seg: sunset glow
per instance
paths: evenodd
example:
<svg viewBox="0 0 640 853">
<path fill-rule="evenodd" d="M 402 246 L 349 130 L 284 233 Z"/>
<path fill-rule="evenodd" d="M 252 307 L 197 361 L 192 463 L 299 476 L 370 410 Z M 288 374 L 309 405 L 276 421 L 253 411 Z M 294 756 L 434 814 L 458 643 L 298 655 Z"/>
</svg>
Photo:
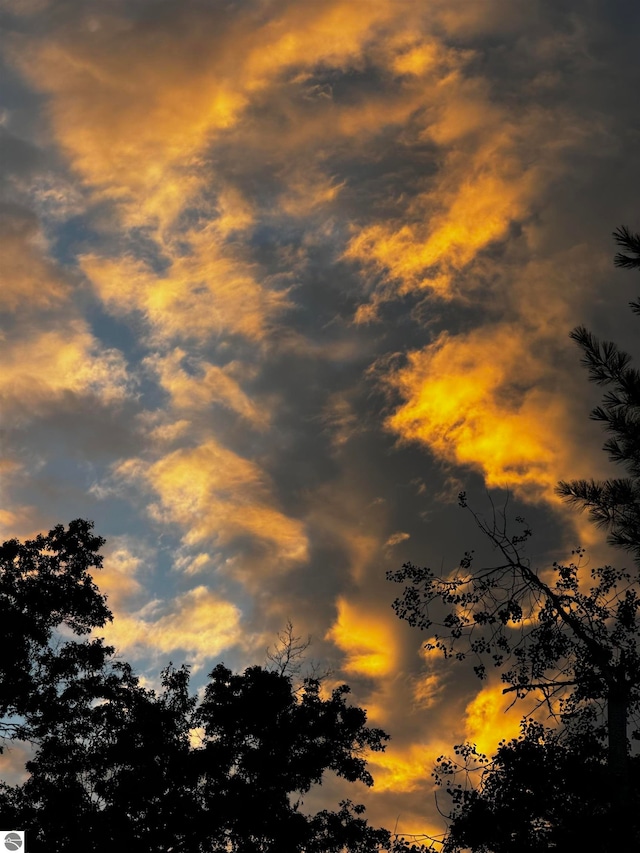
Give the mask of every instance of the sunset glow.
<svg viewBox="0 0 640 853">
<path fill-rule="evenodd" d="M 533 521 L 533 555 L 562 557 L 581 540 L 603 556 L 602 538 L 553 496 L 557 480 L 608 475 L 599 428 L 587 419 L 595 399 L 568 334 L 580 322 L 634 352 L 635 333 L 625 313 L 638 281 L 612 269 L 612 229 L 623 222 L 638 230 L 636 131 L 627 106 L 637 99 L 637 44 L 624 20 L 601 4 L 449 0 L 242 0 L 231 2 L 132 0 L 0 0 L 5 81 L 0 107 L 0 255 L 2 259 L 0 522 L 3 538 L 23 537 L 77 517 L 90 518 L 106 541 L 104 573 L 96 579 L 115 615 L 104 634 L 152 685 L 168 660 L 190 662 L 199 678 L 220 661 L 237 670 L 259 662 L 289 619 L 300 636 L 313 635 L 308 657 L 353 688 L 353 696 L 392 737 L 388 752 L 371 757 L 375 786 L 359 795 L 372 822 L 395 821 L 399 793 L 405 796 L 399 830 L 438 829 L 431 774 L 436 757 L 467 738 L 488 752 L 519 731 L 520 705 L 507 712 L 501 683 L 479 683 L 468 666 L 421 652 L 425 637 L 396 618 L 390 606 L 398 592 L 384 575 L 407 561 L 452 571 L 465 550 L 477 547 L 477 531 L 455 504 L 461 489 L 481 513 L 489 506 L 486 492 Z"/>
</svg>

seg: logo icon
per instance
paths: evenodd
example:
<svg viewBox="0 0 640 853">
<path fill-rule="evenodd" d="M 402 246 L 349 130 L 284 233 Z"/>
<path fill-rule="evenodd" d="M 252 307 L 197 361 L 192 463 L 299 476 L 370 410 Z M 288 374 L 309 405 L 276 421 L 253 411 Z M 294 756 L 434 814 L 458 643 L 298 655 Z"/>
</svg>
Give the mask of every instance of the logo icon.
<svg viewBox="0 0 640 853">
<path fill-rule="evenodd" d="M 21 851 L 24 845 L 24 832 L 20 831 L 9 831 L 4 834 L 4 846 L 7 851 Z"/>
</svg>

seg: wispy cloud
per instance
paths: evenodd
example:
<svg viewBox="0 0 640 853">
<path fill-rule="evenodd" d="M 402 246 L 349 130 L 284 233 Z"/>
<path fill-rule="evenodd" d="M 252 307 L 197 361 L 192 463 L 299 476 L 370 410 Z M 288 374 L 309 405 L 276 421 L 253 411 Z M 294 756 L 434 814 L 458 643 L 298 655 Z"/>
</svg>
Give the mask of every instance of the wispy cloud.
<svg viewBox="0 0 640 853">
<path fill-rule="evenodd" d="M 301 634 L 315 633 L 317 651 L 395 738 L 388 754 L 372 757 L 379 785 L 366 795 L 374 817 L 393 825 L 400 809 L 405 832 L 433 825 L 430 767 L 433 757 L 468 736 L 489 747 L 515 725 L 494 685 L 480 691 L 462 667 L 454 671 L 419 653 L 421 638 L 394 617 L 385 570 L 403 559 L 455 564 L 467 536 L 448 494 L 464 487 L 481 502 L 484 488 L 508 488 L 517 506 L 539 520 L 543 553 L 591 532 L 562 513 L 552 494 L 557 479 L 606 473 L 599 435 L 585 417 L 592 400 L 566 333 L 580 321 L 632 347 L 635 330 L 620 312 L 630 285 L 610 272 L 609 230 L 636 215 L 636 43 L 628 20 L 598 4 L 448 0 L 278 0 L 220 4 L 195 2 L 1 0 L 6 81 L 0 101 L 0 249 L 2 253 L 0 380 L 3 425 L 1 522 L 7 535 L 26 535 L 67 518 L 88 514 L 110 542 L 102 581 L 117 614 L 109 636 L 141 665 L 177 654 L 203 665 L 219 656 L 244 666 L 290 617 Z"/>
</svg>

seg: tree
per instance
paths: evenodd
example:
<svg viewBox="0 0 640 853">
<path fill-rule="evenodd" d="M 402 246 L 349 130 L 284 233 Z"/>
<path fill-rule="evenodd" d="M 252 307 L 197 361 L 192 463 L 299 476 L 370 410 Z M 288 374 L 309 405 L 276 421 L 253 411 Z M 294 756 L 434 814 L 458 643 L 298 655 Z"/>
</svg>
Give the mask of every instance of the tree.
<svg viewBox="0 0 640 853">
<path fill-rule="evenodd" d="M 162 675 L 162 689 L 158 694 L 142 687 L 128 665 L 115 663 L 109 680 L 110 696 L 98 704 L 85 703 L 71 723 L 52 729 L 40 744 L 33 759 L 27 762 L 28 779 L 22 785 L 4 786 L 0 794 L 0 813 L 14 825 L 27 826 L 29 849 L 33 851 L 89 851 L 100 853 L 117 848 L 164 852 L 201 848 L 188 846 L 189 834 L 198 812 L 188 768 L 190 715 L 195 701 L 188 693 L 189 671 L 168 669 Z"/>
<path fill-rule="evenodd" d="M 68 719 L 81 695 L 95 699 L 100 693 L 100 676 L 105 662 L 113 651 L 100 640 L 67 639 L 69 634 L 79 638 L 102 626 L 112 618 L 105 600 L 94 583 L 91 571 L 100 569 L 102 561 L 99 551 L 105 540 L 92 534 L 93 523 L 79 519 L 71 522 L 67 529 L 59 524 L 48 533 L 22 543 L 14 539 L 0 545 L 0 735 L 4 738 L 38 741 L 51 727 Z"/>
<path fill-rule="evenodd" d="M 78 520 L 22 544 L 14 539 L 0 546 L 0 610 L 3 642 L 0 663 L 0 699 L 5 739 L 31 741 L 35 754 L 26 764 L 28 778 L 20 785 L 0 784 L 0 810 L 6 825 L 27 827 L 30 851 L 107 853 L 117 847 L 152 853 L 259 853 L 266 850 L 281 853 L 368 853 L 392 846 L 389 831 L 370 827 L 363 816 L 364 807 L 344 799 L 336 808 L 304 813 L 304 796 L 330 772 L 351 782 L 374 783 L 366 767 L 365 752 L 383 750 L 388 737 L 382 730 L 367 727 L 365 710 L 347 703 L 349 688 L 343 684 L 323 698 L 320 679 L 307 678 L 294 687 L 293 679 L 306 644 L 298 641 L 289 625 L 270 661 L 277 666 L 273 672 L 255 665 L 236 675 L 220 663 L 213 669 L 200 700 L 191 694 L 189 667 L 164 669 L 158 692 L 142 686 L 128 663 L 114 659 L 113 650 L 99 639 L 68 639 L 101 627 L 112 617 L 89 571 L 101 567 L 100 549 L 104 540 L 91 534 L 92 523 Z"/>
<path fill-rule="evenodd" d="M 583 592 L 579 581 L 584 567 L 578 550 L 575 561 L 567 565 L 554 564 L 551 577 L 533 567 L 524 550 L 531 531 L 509 535 L 504 514 L 496 514 L 490 524 L 474 514 L 476 522 L 504 559 L 497 565 L 474 568 L 472 554 L 466 554 L 456 575 L 444 577 L 408 563 L 399 571 L 389 574 L 392 580 L 409 584 L 393 605 L 399 616 L 420 629 L 435 632 L 425 647 L 439 650 L 448 658 L 463 660 L 470 656 L 475 660 L 474 670 L 481 679 L 487 678 L 487 663 L 500 670 L 505 692 L 513 692 L 518 699 L 537 691 L 550 710 L 565 719 L 581 714 L 596 701 L 606 705 L 608 713 L 608 766 L 612 779 L 609 785 L 611 824 L 617 826 L 618 841 L 630 833 L 628 821 L 631 796 L 627 755 L 626 721 L 640 703 L 640 657 L 637 646 L 639 601 L 633 575 L 607 566 L 591 570 L 591 588 Z"/>
<path fill-rule="evenodd" d="M 598 727 L 583 725 L 569 731 L 563 728 L 549 728 L 531 719 L 524 719 L 520 737 L 500 744 L 492 760 L 478 753 L 472 745 L 459 745 L 454 758 L 439 758 L 436 774 L 437 785 L 445 785 L 452 802 L 451 824 L 443 848 L 444 853 L 471 850 L 481 853 L 539 853 L 550 850 L 608 850 L 611 842 L 610 818 L 603 793 L 607 787 L 606 753 Z M 638 795 L 638 784 L 634 773 L 634 794 Z M 633 758 L 634 770 L 638 770 L 638 758 Z"/>
<path fill-rule="evenodd" d="M 610 460 L 627 468 L 629 476 L 625 478 L 614 478 L 598 482 L 592 480 L 560 481 L 557 491 L 564 499 L 582 509 L 587 509 L 594 523 L 609 530 L 609 542 L 614 546 L 632 552 L 640 566 L 640 372 L 631 366 L 631 356 L 617 347 L 615 343 L 607 341 L 602 343 L 583 326 L 579 326 L 570 334 L 583 351 L 582 364 L 588 369 L 590 380 L 599 385 L 612 387 L 604 396 L 603 403 L 591 412 L 591 418 L 601 423 L 612 436 L 603 446 Z M 627 268 L 640 268 L 640 234 L 633 234 L 623 227 L 614 232 L 616 242 L 637 256 L 618 254 L 615 259 L 616 265 Z M 640 300 L 629 303 L 633 312 L 640 315 Z"/>
<path fill-rule="evenodd" d="M 333 690 L 329 698 L 321 699 L 319 680 L 305 679 L 301 693 L 297 696 L 287 675 L 253 666 L 237 676 L 220 664 L 212 672 L 201 703 L 196 712 L 195 721 L 203 730 L 203 744 L 193 755 L 211 843 L 219 845 L 206 849 L 248 851 L 265 850 L 322 852 L 347 850 L 364 851 L 377 849 L 389 841 L 388 832 L 370 829 L 359 816 L 364 809 L 347 801 L 341 803 L 338 812 L 322 811 L 310 817 L 301 810 L 305 794 L 330 770 L 351 782 L 359 781 L 368 786 L 374 784 L 362 753 L 367 749 L 380 751 L 388 737 L 382 730 L 366 728 L 366 712 L 345 702 L 349 689 L 345 684 Z"/>
<path fill-rule="evenodd" d="M 605 804 L 606 837 L 601 850 L 632 849 L 640 839 L 640 827 L 633 817 L 640 802 L 638 789 L 631 781 L 627 724 L 640 704 L 640 651 L 638 645 L 639 571 L 620 571 L 608 566 L 592 569 L 590 589 L 584 590 L 585 565 L 581 548 L 574 551 L 574 560 L 567 565 L 554 564 L 551 571 L 534 567 L 525 549 L 532 532 L 520 517 L 521 530 L 513 535 L 507 529 L 506 512 L 494 512 L 489 521 L 472 512 L 475 521 L 501 557 L 498 565 L 475 567 L 473 552 L 466 553 L 457 572 L 445 577 L 407 562 L 400 571 L 388 573 L 391 580 L 408 584 L 393 606 L 399 616 L 420 629 L 435 632 L 426 647 L 440 650 L 445 656 L 462 660 L 471 654 L 477 660 L 474 668 L 480 679 L 487 676 L 487 660 L 500 671 L 505 690 L 520 699 L 534 692 L 566 723 L 602 702 L 606 715 L 606 787 L 600 798 Z M 640 373 L 629 366 L 631 357 L 609 342 L 602 344 L 581 326 L 570 335 L 582 348 L 592 381 L 614 387 L 591 415 L 615 435 L 604 445 L 612 460 L 626 465 L 631 477 L 598 483 L 594 481 L 561 482 L 557 489 L 564 498 L 590 511 L 593 521 L 609 528 L 611 544 L 632 551 L 640 565 Z M 518 746 L 503 747 L 478 793 L 459 799 L 450 840 L 471 826 L 468 816 L 497 803 L 496 792 L 508 793 L 504 768 L 514 766 L 505 760 L 530 748 L 532 742 L 525 736 Z M 620 245 L 640 256 L 640 237 L 623 228 L 613 234 Z M 621 267 L 640 267 L 640 259 L 618 254 L 615 262 Z M 506 849 L 487 842 L 476 838 L 475 851 Z M 461 492 L 460 505 L 467 509 L 466 496 Z M 640 313 L 640 303 L 630 303 L 635 313 Z M 547 743 L 558 750 L 555 739 Z"/>
<path fill-rule="evenodd" d="M 362 752 L 383 749 L 387 734 L 367 727 L 365 711 L 346 704 L 347 686 L 341 686 L 323 700 L 318 681 L 307 680 L 299 695 L 294 691 L 289 677 L 254 666 L 237 675 L 220 664 L 213 669 L 200 704 L 189 693 L 189 669 L 165 669 L 161 693 L 142 688 L 126 666 L 109 700 L 88 709 L 87 728 L 61 727 L 44 739 L 34 759 L 26 764 L 31 776 L 23 785 L 0 790 L 0 810 L 5 818 L 30 828 L 30 851 L 84 850 L 105 853 L 118 845 L 151 853 L 199 851 L 213 853 L 272 851 L 318 853 L 346 851 L 371 853 L 391 844 L 388 831 L 370 827 L 362 817 L 365 808 L 345 800 L 337 808 L 306 815 L 302 808 L 304 796 L 329 770 L 348 780 L 373 784 Z"/>
</svg>

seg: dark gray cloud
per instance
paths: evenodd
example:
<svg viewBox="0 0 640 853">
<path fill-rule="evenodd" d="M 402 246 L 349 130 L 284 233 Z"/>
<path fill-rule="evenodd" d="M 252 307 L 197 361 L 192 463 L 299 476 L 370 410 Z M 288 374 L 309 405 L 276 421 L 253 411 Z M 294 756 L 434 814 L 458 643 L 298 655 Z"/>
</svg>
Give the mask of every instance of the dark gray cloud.
<svg viewBox="0 0 640 853">
<path fill-rule="evenodd" d="M 484 544 L 454 498 L 465 487 L 475 507 L 487 507 L 486 488 L 531 520 L 540 564 L 561 556 L 589 531 L 550 499 L 557 478 L 607 472 L 598 429 L 586 416 L 597 395 L 581 371 L 568 331 L 580 321 L 632 348 L 637 335 L 626 302 L 635 295 L 633 275 L 612 269 L 611 229 L 637 216 L 638 73 L 634 36 L 638 13 L 629 3 L 418 2 L 413 0 L 209 3 L 124 0 L 101 5 L 71 2 L 2 4 L 7 82 L 0 134 L 4 298 L 2 355 L 4 528 L 13 536 L 62 520 L 60 513 L 88 514 L 113 541 L 103 579 L 116 607 L 115 641 L 151 676 L 167 655 L 204 665 L 218 657 L 237 667 L 259 659 L 287 619 L 315 637 L 314 652 L 394 736 L 388 757 L 373 767 L 380 791 L 367 794 L 373 817 L 413 832 L 434 825 L 430 771 L 435 756 L 467 736 L 489 745 L 517 725 L 518 711 L 504 716 L 499 684 L 480 688 L 468 671 L 422 656 L 419 636 L 397 620 L 389 607 L 398 590 L 384 576 L 406 560 L 451 569 L 466 549 Z"/>
</svg>

